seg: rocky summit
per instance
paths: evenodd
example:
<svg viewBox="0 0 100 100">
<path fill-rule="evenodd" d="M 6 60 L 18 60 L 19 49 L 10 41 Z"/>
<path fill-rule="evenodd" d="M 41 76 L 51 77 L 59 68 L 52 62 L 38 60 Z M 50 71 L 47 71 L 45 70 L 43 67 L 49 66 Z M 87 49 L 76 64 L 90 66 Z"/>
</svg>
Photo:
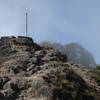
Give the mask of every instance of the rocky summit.
<svg viewBox="0 0 100 100">
<path fill-rule="evenodd" d="M 66 62 L 67 58 L 66 56 L 57 51 L 53 49 L 48 47 L 44 47 L 40 46 L 33 41 L 32 38 L 28 37 L 18 36 L 20 37 L 1 37 L 0 42 L 0 100 L 100 100 L 100 87 L 96 82 L 91 76 L 91 71 L 88 69 L 82 67 L 79 64 Z"/>
</svg>

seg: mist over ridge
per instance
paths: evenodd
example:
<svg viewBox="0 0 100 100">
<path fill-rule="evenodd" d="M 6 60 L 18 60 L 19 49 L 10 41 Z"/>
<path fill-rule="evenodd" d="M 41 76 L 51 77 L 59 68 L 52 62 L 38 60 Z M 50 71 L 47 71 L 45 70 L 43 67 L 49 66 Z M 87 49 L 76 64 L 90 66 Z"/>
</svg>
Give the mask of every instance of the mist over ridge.
<svg viewBox="0 0 100 100">
<path fill-rule="evenodd" d="M 99 14 L 100 8 L 100 2 L 99 0 L 93 1 L 95 0 L 85 0 L 83 1 L 77 0 L 52 0 L 9 0 L 0 0 L 0 36 L 6 35 L 10 36 L 14 35 L 16 36 L 21 35 L 25 35 L 25 13 L 28 12 L 29 16 L 29 33 L 28 35 L 33 37 L 34 40 L 38 42 L 45 40 L 48 40 L 56 42 L 57 41 L 62 43 L 62 44 L 70 42 L 79 43 L 89 51 L 91 52 L 95 59 L 98 64 L 100 63 L 99 57 L 100 45 L 99 47 L 100 38 L 99 40 L 100 32 L 100 12 Z"/>
<path fill-rule="evenodd" d="M 93 68 L 97 65 L 96 64 L 95 60 L 91 53 L 81 46 L 80 44 L 76 43 L 70 43 L 62 45 L 59 43 L 47 41 L 44 41 L 40 42 L 40 44 L 41 46 L 50 47 L 58 51 L 59 51 L 67 56 L 67 61 L 71 61 L 69 62 L 73 61 L 72 62 L 80 64 L 88 68 Z"/>
</svg>

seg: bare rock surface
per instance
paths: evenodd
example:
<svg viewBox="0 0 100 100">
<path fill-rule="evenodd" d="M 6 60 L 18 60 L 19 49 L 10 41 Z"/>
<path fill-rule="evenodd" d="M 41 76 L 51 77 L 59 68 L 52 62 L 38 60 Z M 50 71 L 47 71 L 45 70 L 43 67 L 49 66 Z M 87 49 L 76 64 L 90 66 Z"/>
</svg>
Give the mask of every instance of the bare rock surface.
<svg viewBox="0 0 100 100">
<path fill-rule="evenodd" d="M 91 75 L 89 69 L 83 68 L 78 64 L 66 62 L 66 56 L 61 54 L 60 52 L 56 51 L 51 48 L 46 47 L 42 47 L 35 43 L 34 42 L 31 38 L 27 37 L 23 37 L 19 36 L 21 37 L 2 37 L 0 40 L 0 100 L 100 100 L 100 91 L 99 87 L 96 83 L 91 77 Z"/>
</svg>

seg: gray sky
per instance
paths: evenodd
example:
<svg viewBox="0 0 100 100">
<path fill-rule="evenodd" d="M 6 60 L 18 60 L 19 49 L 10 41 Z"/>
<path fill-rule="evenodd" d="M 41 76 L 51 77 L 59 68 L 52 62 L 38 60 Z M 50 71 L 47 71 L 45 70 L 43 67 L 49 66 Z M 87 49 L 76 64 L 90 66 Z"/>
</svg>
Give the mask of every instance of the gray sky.
<svg viewBox="0 0 100 100">
<path fill-rule="evenodd" d="M 83 46 L 89 51 L 93 54 L 97 63 L 100 63 L 99 57 L 100 53 L 100 28 L 100 0 L 0 0 L 0 35 L 25 35 L 25 12 L 27 11 L 29 14 L 29 36 L 32 36 L 35 41 L 38 42 L 42 41 L 43 40 L 50 40 L 54 42 L 59 42 L 63 44 L 71 42 L 77 42 L 81 44 Z"/>
</svg>

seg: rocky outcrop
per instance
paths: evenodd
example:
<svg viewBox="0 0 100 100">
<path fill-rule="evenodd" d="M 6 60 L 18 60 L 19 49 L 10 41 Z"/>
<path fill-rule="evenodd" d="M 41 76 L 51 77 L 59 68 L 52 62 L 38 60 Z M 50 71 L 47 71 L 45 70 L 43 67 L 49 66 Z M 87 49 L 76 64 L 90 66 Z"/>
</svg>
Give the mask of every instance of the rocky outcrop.
<svg viewBox="0 0 100 100">
<path fill-rule="evenodd" d="M 96 63 L 92 55 L 80 45 L 76 43 L 72 43 L 64 45 L 62 45 L 58 43 L 53 43 L 49 41 L 44 41 L 39 44 L 42 46 L 48 47 L 52 47 L 52 48 L 59 51 L 67 56 L 67 61 L 72 61 L 70 62 L 78 63 L 88 68 L 94 68 L 96 65 Z"/>
<path fill-rule="evenodd" d="M 100 90 L 98 85 L 94 79 L 92 79 L 89 69 L 82 68 L 80 65 L 73 63 L 66 62 L 66 56 L 55 50 L 51 48 L 46 47 L 42 47 L 35 43 L 34 42 L 31 38 L 23 37 L 7 37 L 8 40 L 5 40 L 5 36 L 4 38 L 1 38 L 0 47 L 0 100 L 67 100 L 99 100 L 100 98 Z"/>
<path fill-rule="evenodd" d="M 24 51 L 22 50 L 26 51 L 32 49 L 30 48 L 34 49 L 32 48 L 36 49 L 40 49 L 40 45 L 39 47 L 36 43 L 33 42 L 32 38 L 28 37 L 18 36 L 17 38 L 15 37 L 1 37 L 0 42 L 1 47 L 4 46 L 2 47 L 6 46 L 11 47 L 9 48 L 13 49 L 17 51 L 19 50 L 22 51 L 20 50 Z M 33 47 L 33 45 L 34 45 L 34 46 Z"/>
</svg>

